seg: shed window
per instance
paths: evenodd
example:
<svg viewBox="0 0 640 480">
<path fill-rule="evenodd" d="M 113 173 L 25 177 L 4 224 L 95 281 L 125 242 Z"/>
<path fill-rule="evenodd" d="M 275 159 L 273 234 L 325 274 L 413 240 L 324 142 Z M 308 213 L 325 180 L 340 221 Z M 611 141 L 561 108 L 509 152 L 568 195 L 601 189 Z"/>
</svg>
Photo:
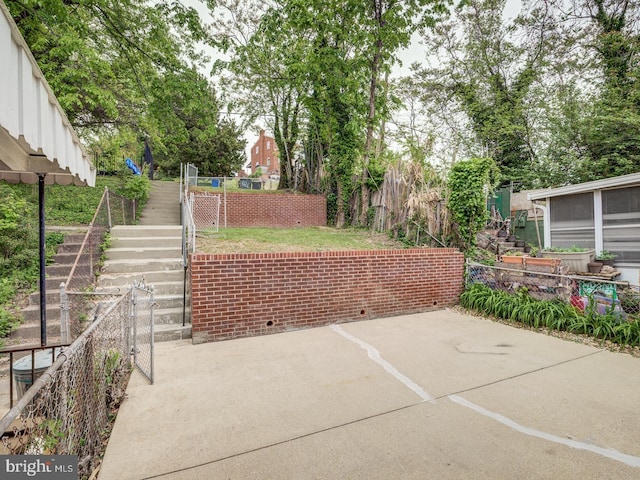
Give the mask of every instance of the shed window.
<svg viewBox="0 0 640 480">
<path fill-rule="evenodd" d="M 551 245 L 555 247 L 568 248 L 572 246 L 577 246 L 591 248 L 595 247 L 595 233 L 593 199 L 593 193 L 585 193 L 551 198 L 550 213 Z"/>
<path fill-rule="evenodd" d="M 603 248 L 617 255 L 616 262 L 627 262 L 640 263 L 640 187 L 631 187 L 602 191 L 603 226 Z"/>
</svg>

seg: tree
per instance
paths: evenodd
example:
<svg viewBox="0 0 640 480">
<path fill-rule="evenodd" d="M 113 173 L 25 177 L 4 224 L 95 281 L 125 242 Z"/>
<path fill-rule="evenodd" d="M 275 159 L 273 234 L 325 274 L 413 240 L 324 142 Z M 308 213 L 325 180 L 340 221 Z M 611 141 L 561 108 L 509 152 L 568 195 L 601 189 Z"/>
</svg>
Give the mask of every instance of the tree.
<svg viewBox="0 0 640 480">
<path fill-rule="evenodd" d="M 366 35 L 364 37 L 365 46 L 364 51 L 369 61 L 368 69 L 369 77 L 368 104 L 366 122 L 366 130 L 362 162 L 360 211 L 358 223 L 364 226 L 368 224 L 368 211 L 370 200 L 370 192 L 368 181 L 371 177 L 370 160 L 375 127 L 379 115 L 383 121 L 387 119 L 389 111 L 386 105 L 386 97 L 380 95 L 380 85 L 381 75 L 389 73 L 392 65 L 397 62 L 398 49 L 408 46 L 413 31 L 426 25 L 433 26 L 437 18 L 446 12 L 446 2 L 437 0 L 375 0 L 360 3 L 364 8 L 363 17 Z M 382 116 L 376 113 L 381 110 Z"/>
<path fill-rule="evenodd" d="M 279 150 L 281 170 L 279 184 L 279 189 L 296 189 L 296 151 L 299 139 L 302 96 L 304 91 L 302 69 L 304 61 L 304 39 L 294 31 L 281 2 L 240 2 L 232 0 L 222 0 L 219 5 L 224 9 L 216 17 L 214 27 L 218 41 L 224 47 L 229 59 L 217 61 L 215 72 L 223 71 L 221 82 L 228 92 L 232 92 L 229 100 L 234 109 L 240 109 L 250 121 L 264 116 L 274 135 L 274 139 Z"/>
<path fill-rule="evenodd" d="M 426 95 L 435 90 L 437 99 L 452 105 L 445 115 L 457 116 L 461 114 L 466 117 L 475 148 L 470 145 L 473 152 L 494 158 L 507 180 L 531 185 L 538 160 L 533 132 L 540 98 L 532 95 L 535 85 L 543 79 L 549 48 L 549 39 L 545 25 L 549 20 L 546 10 L 539 11 L 537 17 L 539 24 L 525 23 L 521 17 L 508 23 L 503 18 L 505 0 L 470 0 L 459 7 L 454 18 L 435 27 L 433 36 L 427 38 L 428 45 L 438 52 L 439 66 L 432 68 L 425 68 L 418 72 Z"/>
<path fill-rule="evenodd" d="M 597 64 L 601 70 L 603 81 L 601 90 L 592 113 L 586 120 L 584 141 L 590 161 L 583 169 L 582 178 L 588 180 L 610 177 L 640 171 L 640 8 L 637 3 L 629 0 L 586 0 L 574 6 L 576 17 L 587 17 L 595 29 L 595 37 L 592 46 L 596 53 Z"/>
<path fill-rule="evenodd" d="M 381 81 L 390 71 L 399 49 L 408 45 L 413 30 L 428 24 L 444 10 L 445 0 L 376 0 L 369 2 L 350 0 L 278 0 L 257 3 L 262 17 L 255 23 L 238 1 L 224 0 L 228 12 L 227 19 L 238 20 L 232 23 L 218 22 L 223 28 L 219 38 L 230 46 L 231 60 L 226 64 L 235 76 L 233 86 L 239 86 L 248 101 L 242 102 L 256 117 L 267 113 L 281 154 L 282 167 L 280 188 L 322 189 L 337 197 L 337 224 L 351 223 L 367 225 L 371 183 L 380 175 L 375 161 L 374 138 L 389 117 L 385 82 Z M 304 144 L 304 171 L 299 182 L 294 172 L 299 171 L 294 151 L 301 139 Z M 255 1 L 248 9 L 254 9 Z"/>
<path fill-rule="evenodd" d="M 466 251 L 472 249 L 477 245 L 476 236 L 486 225 L 489 215 L 487 207 L 487 198 L 499 184 L 500 174 L 495 162 L 489 158 L 474 158 L 469 160 L 461 161 L 454 164 L 449 174 L 448 183 L 449 196 L 447 206 L 450 212 L 458 234 L 458 242 L 461 248 Z"/>
<path fill-rule="evenodd" d="M 73 126 L 95 153 L 104 152 L 119 162 L 125 156 L 139 158 L 145 140 L 151 144 L 156 162 L 170 174 L 177 174 L 180 162 L 203 162 L 216 167 L 220 174 L 238 170 L 240 134 L 231 122 L 224 122 L 222 134 L 218 135 L 220 103 L 207 79 L 197 72 L 205 58 L 195 45 L 211 40 L 195 9 L 183 6 L 181 2 L 149 2 L 142 0 L 54 0 L 46 2 L 31 0 L 7 1 L 10 11 Z M 228 151 L 221 158 L 220 151 L 223 144 Z"/>
<path fill-rule="evenodd" d="M 148 96 L 150 83 L 161 72 L 182 69 L 185 57 L 196 63 L 200 60 L 199 55 L 190 45 L 205 39 L 206 35 L 195 9 L 183 7 L 179 2 L 150 4 L 142 0 L 53 0 L 46 2 L 31 0 L 8 0 L 7 5 L 37 61 L 73 126 L 82 134 L 91 134 L 94 129 L 107 125 L 138 125 Z"/>
</svg>

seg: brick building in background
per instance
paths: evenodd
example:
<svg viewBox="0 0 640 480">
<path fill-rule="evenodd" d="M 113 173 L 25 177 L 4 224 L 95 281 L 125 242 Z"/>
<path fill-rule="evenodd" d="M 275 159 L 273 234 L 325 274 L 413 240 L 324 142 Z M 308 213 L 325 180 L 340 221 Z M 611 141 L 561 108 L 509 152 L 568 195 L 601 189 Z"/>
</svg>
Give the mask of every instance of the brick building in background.
<svg viewBox="0 0 640 480">
<path fill-rule="evenodd" d="M 253 174 L 260 168 L 262 168 L 262 173 L 269 175 L 280 175 L 279 153 L 273 137 L 265 135 L 265 130 L 261 130 L 258 139 L 251 149 L 251 174 Z"/>
</svg>

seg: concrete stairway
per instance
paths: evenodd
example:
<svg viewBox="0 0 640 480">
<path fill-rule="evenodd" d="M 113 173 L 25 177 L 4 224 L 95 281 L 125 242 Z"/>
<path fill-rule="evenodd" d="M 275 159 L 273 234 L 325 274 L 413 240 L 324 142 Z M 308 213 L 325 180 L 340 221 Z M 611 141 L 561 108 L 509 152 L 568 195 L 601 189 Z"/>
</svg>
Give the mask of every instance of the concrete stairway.
<svg viewBox="0 0 640 480">
<path fill-rule="evenodd" d="M 153 181 L 149 199 L 140 217 L 140 224 L 136 226 L 114 226 L 111 230 L 111 246 L 105 253 L 106 259 L 97 287 L 107 290 L 114 287 L 129 288 L 134 280 L 143 281 L 154 286 L 157 305 L 155 312 L 155 340 L 159 341 L 191 338 L 190 318 L 186 317 L 186 326 L 182 327 L 184 271 L 182 264 L 182 229 L 180 225 L 179 182 Z M 46 298 L 47 342 L 50 344 L 60 342 L 60 284 L 66 280 L 85 236 L 84 231 L 66 229 L 64 243 L 58 247 L 58 252 L 54 257 L 54 262 L 46 267 Z M 29 295 L 29 304 L 21 310 L 24 322 L 11 334 L 10 344 L 40 345 L 40 302 L 39 291 Z M 88 266 L 89 256 L 81 259 L 76 271 L 80 272 Z"/>
<path fill-rule="evenodd" d="M 144 280 L 146 284 L 154 286 L 156 306 L 154 313 L 156 341 L 167 341 L 191 338 L 191 328 L 188 309 L 185 310 L 187 317 L 183 328 L 183 304 L 184 270 L 182 263 L 182 229 L 180 225 L 138 225 L 134 226 L 116 226 L 111 229 L 111 246 L 106 252 L 106 259 L 98 283 L 99 287 L 106 289 L 117 287 L 124 288 L 131 286 L 134 280 L 140 281 Z"/>
<path fill-rule="evenodd" d="M 151 181 L 152 184 L 149 198 L 143 210 L 139 220 L 139 225 L 180 225 L 180 206 L 179 202 L 180 194 L 180 182 L 158 181 Z"/>
<path fill-rule="evenodd" d="M 478 234 L 478 245 L 482 248 L 488 249 L 500 255 L 512 253 L 524 253 L 524 247 L 516 247 L 514 242 L 509 242 L 506 237 L 499 237 L 496 230 L 486 230 Z"/>
<path fill-rule="evenodd" d="M 155 341 L 167 341 L 191 338 L 191 328 L 188 308 L 183 309 L 184 269 L 182 265 L 182 228 L 180 223 L 179 182 L 153 181 L 148 201 L 141 214 L 139 224 L 134 226 L 116 226 L 111 229 L 111 246 L 106 252 L 106 260 L 98 282 L 100 287 L 129 287 L 135 279 L 155 287 L 155 300 L 157 305 L 154 311 L 155 329 Z M 183 310 L 186 316 L 183 328 Z"/>
<path fill-rule="evenodd" d="M 60 303 L 60 284 L 66 281 L 80 249 L 85 236 L 85 232 L 73 228 L 69 229 L 54 227 L 51 231 L 61 231 L 65 233 L 64 242 L 58 246 L 57 253 L 53 258 L 53 263 L 46 267 L 46 304 L 47 344 L 60 343 L 60 318 L 61 314 Z M 22 323 L 11 333 L 10 344 L 40 345 L 40 293 L 37 291 L 29 295 L 27 306 L 21 309 Z M 90 260 L 88 255 L 83 255 L 76 269 L 77 273 L 88 269 Z"/>
</svg>

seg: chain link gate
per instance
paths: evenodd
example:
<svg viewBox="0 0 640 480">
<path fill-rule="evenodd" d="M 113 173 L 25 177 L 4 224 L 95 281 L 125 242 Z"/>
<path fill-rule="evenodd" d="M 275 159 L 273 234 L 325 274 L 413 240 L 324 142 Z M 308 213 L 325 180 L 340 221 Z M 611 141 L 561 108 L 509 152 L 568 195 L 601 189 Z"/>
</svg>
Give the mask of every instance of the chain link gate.
<svg viewBox="0 0 640 480">
<path fill-rule="evenodd" d="M 134 281 L 132 288 L 131 315 L 132 321 L 132 339 L 133 343 L 132 347 L 133 359 L 134 364 L 145 377 L 153 384 L 154 380 L 154 308 L 156 304 L 154 300 L 154 290 L 153 286 L 148 286 L 141 282 Z"/>
<path fill-rule="evenodd" d="M 195 195 L 191 194 L 192 201 L 191 201 L 193 217 L 196 228 L 201 229 L 213 229 L 217 232 L 219 228 L 219 217 L 221 200 L 220 195 Z"/>
</svg>

